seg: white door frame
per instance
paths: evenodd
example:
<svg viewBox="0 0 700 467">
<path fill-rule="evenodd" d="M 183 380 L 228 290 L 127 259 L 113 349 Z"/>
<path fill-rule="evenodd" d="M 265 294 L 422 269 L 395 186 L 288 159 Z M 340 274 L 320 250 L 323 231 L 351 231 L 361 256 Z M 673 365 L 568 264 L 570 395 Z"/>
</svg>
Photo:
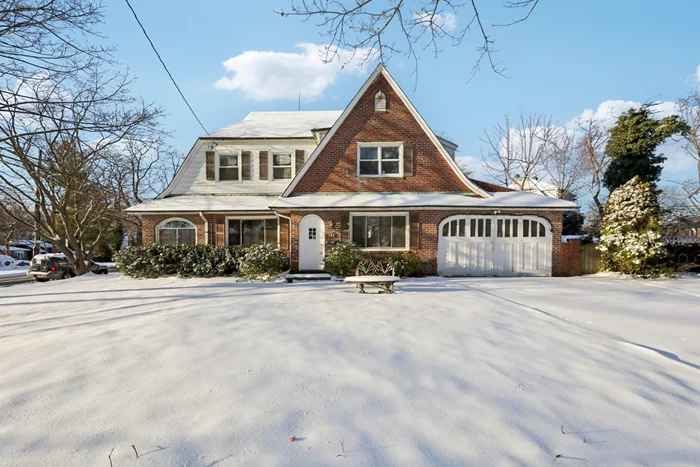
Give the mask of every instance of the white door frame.
<svg viewBox="0 0 700 467">
<path fill-rule="evenodd" d="M 298 229 L 299 253 L 299 270 L 319 271 L 323 269 L 323 262 L 325 258 L 325 225 L 323 220 L 316 214 L 308 214 L 300 221 Z M 313 232 L 309 229 L 316 229 Z"/>
</svg>

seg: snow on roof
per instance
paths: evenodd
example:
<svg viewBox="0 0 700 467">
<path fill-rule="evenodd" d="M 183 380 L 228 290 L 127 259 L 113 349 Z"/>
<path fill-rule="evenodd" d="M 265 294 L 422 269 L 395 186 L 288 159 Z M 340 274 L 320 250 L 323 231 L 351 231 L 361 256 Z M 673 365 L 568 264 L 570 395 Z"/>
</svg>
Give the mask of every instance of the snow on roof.
<svg viewBox="0 0 700 467">
<path fill-rule="evenodd" d="M 528 178 L 520 182 L 522 185 L 522 190 L 557 198 L 559 195 L 559 188 L 555 185 L 545 181 L 534 178 Z M 511 183 L 508 188 L 516 190 L 521 190 L 519 184 Z"/>
<path fill-rule="evenodd" d="M 339 109 L 331 111 L 282 111 L 260 112 L 250 112 L 243 120 L 213 132 L 207 138 L 313 138 L 312 129 L 321 128 L 330 128 L 342 113 Z"/>
<path fill-rule="evenodd" d="M 511 192 L 494 192 L 492 198 L 483 198 L 453 193 L 355 193 L 333 194 L 307 194 L 284 198 L 277 198 L 270 206 L 275 209 L 326 208 L 399 208 L 428 207 L 483 208 L 487 209 L 502 208 L 553 209 L 569 210 L 578 207 L 575 203 L 525 191 L 513 191 Z"/>
<path fill-rule="evenodd" d="M 207 212 L 256 211 L 266 211 L 270 205 L 277 197 L 273 196 L 236 195 L 229 196 L 225 195 L 186 195 L 182 196 L 176 196 L 144 202 L 126 209 L 127 212 L 138 213 L 169 212 L 196 212 L 203 211 Z"/>
</svg>

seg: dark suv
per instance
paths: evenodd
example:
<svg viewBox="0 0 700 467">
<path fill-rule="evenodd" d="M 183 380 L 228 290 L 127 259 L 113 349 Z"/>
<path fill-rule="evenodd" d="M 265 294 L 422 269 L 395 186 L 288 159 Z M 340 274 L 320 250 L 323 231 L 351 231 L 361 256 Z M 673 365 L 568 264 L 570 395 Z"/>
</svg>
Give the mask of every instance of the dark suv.
<svg viewBox="0 0 700 467">
<path fill-rule="evenodd" d="M 65 256 L 59 255 L 44 255 L 36 255 L 31 261 L 27 275 L 35 278 L 37 282 L 42 282 L 54 279 L 65 279 L 77 276 L 76 272 Z"/>
</svg>

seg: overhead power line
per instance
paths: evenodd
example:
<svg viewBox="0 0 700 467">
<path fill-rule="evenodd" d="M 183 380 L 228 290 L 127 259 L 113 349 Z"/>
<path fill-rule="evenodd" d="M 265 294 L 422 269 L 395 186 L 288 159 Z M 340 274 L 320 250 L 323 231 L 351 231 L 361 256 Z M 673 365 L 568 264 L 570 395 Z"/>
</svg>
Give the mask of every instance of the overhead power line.
<svg viewBox="0 0 700 467">
<path fill-rule="evenodd" d="M 189 103 L 163 60 L 160 55 L 155 46 L 137 15 L 129 0 L 125 0 L 134 17 L 158 58 L 160 62 L 170 78 L 177 90 L 189 109 L 192 114 L 197 121 L 204 132 L 208 135 L 209 133 L 205 128 L 201 121 L 198 117 Z"/>
</svg>

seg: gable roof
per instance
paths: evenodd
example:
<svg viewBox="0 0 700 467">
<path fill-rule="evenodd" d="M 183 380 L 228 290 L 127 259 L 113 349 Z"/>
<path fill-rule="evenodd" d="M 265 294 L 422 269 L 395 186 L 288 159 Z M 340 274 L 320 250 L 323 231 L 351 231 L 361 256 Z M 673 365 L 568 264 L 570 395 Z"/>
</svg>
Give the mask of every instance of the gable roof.
<svg viewBox="0 0 700 467">
<path fill-rule="evenodd" d="M 313 138 L 312 129 L 321 128 L 330 128 L 342 113 L 341 109 L 329 111 L 285 111 L 251 112 L 242 120 L 213 132 L 202 139 L 219 139 L 234 138 L 238 139 L 265 138 Z"/>
<path fill-rule="evenodd" d="M 436 136 L 385 67 L 381 62 L 368 78 L 346 108 L 335 122 L 328 134 L 317 147 L 301 168 L 282 195 L 283 198 L 289 197 L 298 183 L 312 165 L 363 96 L 372 83 L 382 74 L 385 78 L 437 149 L 460 179 L 472 192 L 485 198 L 493 196 L 466 177 Z"/>
</svg>

